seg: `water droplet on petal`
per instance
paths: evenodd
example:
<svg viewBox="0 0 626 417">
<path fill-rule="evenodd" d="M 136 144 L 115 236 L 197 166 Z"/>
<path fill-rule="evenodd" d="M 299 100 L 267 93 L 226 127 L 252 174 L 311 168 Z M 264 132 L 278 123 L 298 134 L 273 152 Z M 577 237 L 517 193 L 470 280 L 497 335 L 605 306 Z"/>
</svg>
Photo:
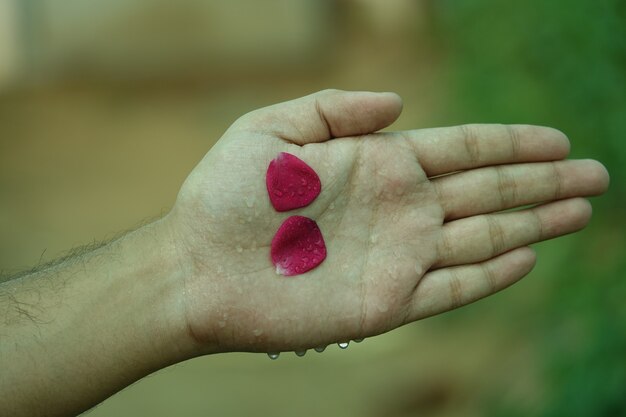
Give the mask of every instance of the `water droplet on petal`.
<svg viewBox="0 0 626 417">
<path fill-rule="evenodd" d="M 267 354 L 270 359 L 275 360 L 279 357 L 280 353 L 274 352 Z"/>
<path fill-rule="evenodd" d="M 297 275 L 308 271 L 319 265 L 324 259 L 326 254 L 326 250 L 321 232 L 315 222 L 307 217 L 299 216 L 291 216 L 284 221 L 272 240 L 271 247 L 271 261 L 276 266 L 280 265 L 280 268 L 285 271 L 285 275 L 290 276 Z M 311 251 L 306 251 L 309 244 L 313 249 L 317 248 L 319 253 L 313 262 Z"/>
<path fill-rule="evenodd" d="M 358 339 L 354 339 L 354 342 L 359 343 L 361 343 L 364 339 L 365 338 L 360 338 Z"/>
<path fill-rule="evenodd" d="M 322 353 L 326 348 L 326 346 L 320 346 L 322 347 L 318 347 L 314 348 L 315 351 L 319 353 Z"/>
<path fill-rule="evenodd" d="M 345 349 L 349 346 L 349 342 L 339 342 L 338 345 L 341 349 Z"/>
<path fill-rule="evenodd" d="M 295 354 L 300 357 L 304 356 L 306 354 L 307 350 L 303 350 L 301 351 L 295 351 Z"/>
</svg>

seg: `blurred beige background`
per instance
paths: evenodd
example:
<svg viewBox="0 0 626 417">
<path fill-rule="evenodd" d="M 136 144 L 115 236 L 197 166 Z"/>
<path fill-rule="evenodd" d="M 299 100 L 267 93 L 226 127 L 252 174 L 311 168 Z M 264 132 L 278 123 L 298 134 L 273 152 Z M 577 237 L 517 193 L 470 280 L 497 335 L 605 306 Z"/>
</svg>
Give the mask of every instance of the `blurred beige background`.
<svg viewBox="0 0 626 417">
<path fill-rule="evenodd" d="M 71 247 L 106 238 L 169 210 L 186 175 L 237 117 L 258 107 L 300 96 L 325 88 L 397 91 L 405 100 L 405 111 L 393 129 L 422 128 L 445 120 L 447 52 L 439 32 L 434 0 L 236 0 L 228 2 L 191 0 L 25 1 L 0 0 L 0 269 L 10 273 L 53 258 Z M 501 398 L 531 406 L 542 401 L 543 389 L 535 360 L 537 347 L 529 329 L 514 323 L 542 302 L 542 280 L 531 279 L 489 300 L 350 346 L 345 352 L 332 345 L 323 355 L 311 351 L 302 359 L 286 353 L 273 362 L 264 355 L 234 354 L 200 358 L 160 371 L 117 394 L 90 412 L 90 416 L 356 416 L 484 416 L 491 400 Z M 534 274 L 545 276 L 559 270 L 561 258 L 543 260 Z"/>
</svg>

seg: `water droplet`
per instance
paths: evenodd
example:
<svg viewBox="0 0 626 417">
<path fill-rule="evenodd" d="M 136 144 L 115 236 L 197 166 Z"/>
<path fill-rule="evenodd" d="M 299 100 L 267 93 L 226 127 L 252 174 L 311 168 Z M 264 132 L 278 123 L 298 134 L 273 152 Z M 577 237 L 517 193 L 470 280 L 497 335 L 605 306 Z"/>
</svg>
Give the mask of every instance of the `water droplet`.
<svg viewBox="0 0 626 417">
<path fill-rule="evenodd" d="M 236 246 L 236 250 L 238 253 L 242 253 L 243 252 L 243 248 L 239 245 Z"/>
<path fill-rule="evenodd" d="M 315 351 L 319 353 L 322 353 L 326 348 L 326 346 L 320 346 L 322 347 L 318 347 L 314 348 Z"/>
<path fill-rule="evenodd" d="M 295 354 L 300 357 L 304 356 L 306 354 L 307 350 L 302 350 L 300 351 L 295 351 Z"/>
<path fill-rule="evenodd" d="M 364 339 L 365 338 L 360 338 L 358 339 L 354 339 L 354 342 L 359 343 L 361 343 Z"/>
<path fill-rule="evenodd" d="M 280 356 L 280 353 L 276 352 L 272 352 L 267 354 L 270 359 L 275 360 Z"/>
<path fill-rule="evenodd" d="M 349 346 L 349 342 L 339 342 L 338 345 L 341 349 L 345 349 Z"/>
</svg>

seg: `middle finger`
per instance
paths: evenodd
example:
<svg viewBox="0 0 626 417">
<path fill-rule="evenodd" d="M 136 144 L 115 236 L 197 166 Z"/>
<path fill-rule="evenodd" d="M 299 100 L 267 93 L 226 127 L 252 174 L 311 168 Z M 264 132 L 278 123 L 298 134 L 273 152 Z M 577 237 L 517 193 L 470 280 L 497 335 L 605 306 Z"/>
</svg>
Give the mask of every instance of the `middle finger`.
<svg viewBox="0 0 626 417">
<path fill-rule="evenodd" d="M 436 190 L 445 213 L 446 221 L 481 214 L 494 212 L 524 205 L 575 197 L 586 197 L 602 193 L 606 187 L 607 179 L 605 168 L 595 160 L 568 160 L 564 161 L 506 165 L 475 169 L 437 178 L 431 180 Z"/>
</svg>

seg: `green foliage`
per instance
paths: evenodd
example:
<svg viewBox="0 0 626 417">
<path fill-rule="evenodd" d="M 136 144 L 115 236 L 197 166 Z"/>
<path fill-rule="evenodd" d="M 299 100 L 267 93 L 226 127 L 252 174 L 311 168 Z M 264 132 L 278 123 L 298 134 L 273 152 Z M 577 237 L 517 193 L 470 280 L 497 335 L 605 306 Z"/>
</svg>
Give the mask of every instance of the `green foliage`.
<svg viewBox="0 0 626 417">
<path fill-rule="evenodd" d="M 437 2 L 448 57 L 448 78 L 452 86 L 446 123 L 489 122 L 542 124 L 559 128 L 567 134 L 572 142 L 572 157 L 589 157 L 599 159 L 608 167 L 612 180 L 611 192 L 594 202 L 595 214 L 591 229 L 575 239 L 562 261 L 561 273 L 545 278 L 550 281 L 550 300 L 539 313 L 527 320 L 534 320 L 544 366 L 545 403 L 540 410 L 527 410 L 542 416 L 607 416 L 626 415 L 626 279 L 626 261 L 622 260 L 626 251 L 623 221 L 626 201 L 623 180 L 626 176 L 626 4 L 620 0 L 574 0 L 507 2 L 492 0 L 463 0 Z M 505 415 L 528 415 L 520 411 L 519 404 L 499 404 L 495 413 Z"/>
<path fill-rule="evenodd" d="M 626 145 L 623 139 L 626 127 L 626 3 L 619 0 L 575 0 L 508 2 L 489 0 L 466 0 L 440 3 L 440 11 L 445 28 L 442 32 L 448 41 L 450 77 L 454 86 L 456 108 L 452 109 L 450 116 L 460 122 L 471 120 L 498 120 L 504 122 L 523 122 L 552 125 L 566 132 L 573 142 L 573 156 L 590 155 L 605 162 L 614 176 L 624 178 L 626 171 Z"/>
</svg>

